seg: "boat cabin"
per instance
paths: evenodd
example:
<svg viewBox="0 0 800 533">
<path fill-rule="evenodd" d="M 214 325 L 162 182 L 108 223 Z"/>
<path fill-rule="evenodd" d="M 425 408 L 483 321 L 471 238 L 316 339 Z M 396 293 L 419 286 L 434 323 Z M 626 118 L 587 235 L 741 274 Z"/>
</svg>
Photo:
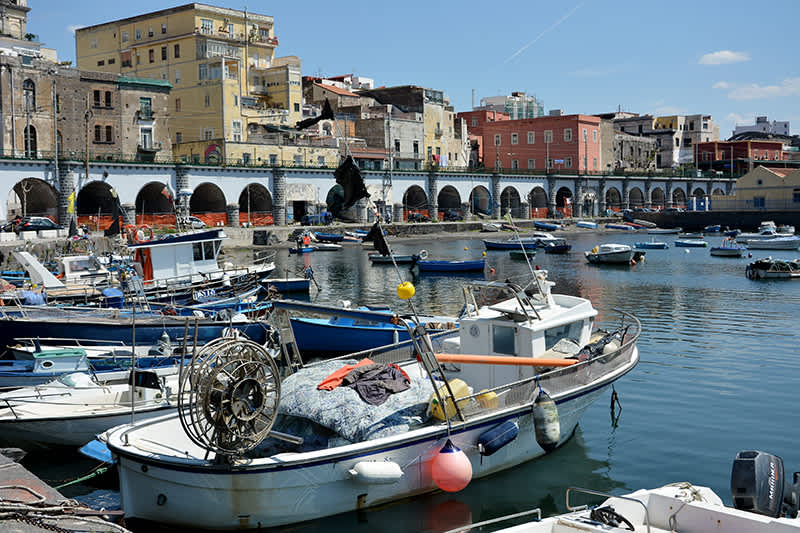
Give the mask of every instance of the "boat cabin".
<svg viewBox="0 0 800 533">
<path fill-rule="evenodd" d="M 219 271 L 218 256 L 222 246 L 222 241 L 228 237 L 221 228 L 206 231 L 166 236 L 160 239 L 129 245 L 129 249 L 134 253 L 134 261 L 140 265 L 144 280 L 158 280 L 185 277 L 191 279 L 193 275 L 205 274 Z"/>
<path fill-rule="evenodd" d="M 101 263 L 95 255 L 77 255 L 75 256 L 67 256 L 59 258 L 58 263 L 58 272 L 57 277 L 64 283 L 69 285 L 72 284 L 95 285 L 99 283 L 105 283 L 111 278 L 111 273 Z"/>
</svg>

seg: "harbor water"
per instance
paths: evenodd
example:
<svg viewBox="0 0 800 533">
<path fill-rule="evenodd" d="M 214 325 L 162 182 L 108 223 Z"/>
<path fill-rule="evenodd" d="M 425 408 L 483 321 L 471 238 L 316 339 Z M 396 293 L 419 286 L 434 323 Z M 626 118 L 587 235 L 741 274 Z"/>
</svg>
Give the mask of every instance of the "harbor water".
<svg viewBox="0 0 800 533">
<path fill-rule="evenodd" d="M 547 270 L 557 292 L 589 298 L 602 315 L 618 308 L 635 314 L 642 322 L 639 366 L 615 385 L 619 400 L 612 414 L 610 393 L 588 409 L 573 437 L 565 445 L 545 457 L 471 483 L 465 490 L 455 494 L 437 492 L 377 508 L 295 525 L 286 530 L 306 532 L 440 531 L 537 507 L 546 515 L 565 511 L 564 494 L 567 487 L 578 486 L 617 494 L 682 481 L 709 486 L 730 505 L 730 470 L 735 453 L 743 449 L 757 449 L 783 456 L 788 473 L 800 470 L 797 403 L 800 379 L 795 359 L 800 353 L 800 281 L 752 281 L 745 276 L 745 266 L 753 259 L 712 257 L 708 248 L 675 248 L 673 235 L 658 235 L 657 240 L 669 243 L 667 250 L 647 250 L 645 261 L 630 267 L 589 265 L 582 253 L 603 242 L 630 244 L 650 239 L 643 234 L 586 232 L 567 236 L 574 249 L 564 256 L 537 253 L 531 264 Z M 336 252 L 318 252 L 298 257 L 280 249 L 275 276 L 296 276 L 310 265 L 320 289 L 312 288 L 311 301 L 322 303 L 387 304 L 405 314 L 410 310 L 395 294 L 400 278 L 415 283 L 414 305 L 419 313 L 455 315 L 463 305 L 461 285 L 466 276 L 424 274 L 413 276 L 406 265 L 371 265 L 361 245 L 352 245 Z M 477 233 L 472 238 L 397 241 L 391 245 L 397 254 L 414 253 L 425 247 L 431 259 L 479 258 L 483 251 L 481 239 L 504 237 Z M 95 465 L 91 460 L 59 454 L 24 464 L 51 484 L 81 476 Z M 113 477 L 105 475 L 62 489 L 65 494 L 94 506 L 120 505 Z M 487 252 L 487 272 L 468 279 L 514 279 L 528 270 L 525 260 L 510 259 L 506 251 Z M 758 251 L 753 257 L 798 257 L 798 252 Z M 128 524 L 134 531 L 150 531 L 149 525 Z M 723 237 L 707 236 L 710 245 L 717 244 Z"/>
</svg>

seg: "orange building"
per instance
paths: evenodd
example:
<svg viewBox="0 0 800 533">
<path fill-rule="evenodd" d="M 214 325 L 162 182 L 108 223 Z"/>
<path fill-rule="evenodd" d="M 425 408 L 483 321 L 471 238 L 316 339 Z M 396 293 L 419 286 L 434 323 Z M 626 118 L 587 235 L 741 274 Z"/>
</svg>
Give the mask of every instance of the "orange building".
<svg viewBox="0 0 800 533">
<path fill-rule="evenodd" d="M 740 175 L 749 171 L 757 164 L 765 166 L 783 165 L 782 161 L 789 160 L 788 154 L 783 151 L 783 142 L 766 140 L 742 140 L 738 141 L 717 141 L 703 142 L 695 144 L 694 161 L 697 168 L 701 170 L 712 170 L 730 173 L 732 168 L 734 175 Z"/>
</svg>

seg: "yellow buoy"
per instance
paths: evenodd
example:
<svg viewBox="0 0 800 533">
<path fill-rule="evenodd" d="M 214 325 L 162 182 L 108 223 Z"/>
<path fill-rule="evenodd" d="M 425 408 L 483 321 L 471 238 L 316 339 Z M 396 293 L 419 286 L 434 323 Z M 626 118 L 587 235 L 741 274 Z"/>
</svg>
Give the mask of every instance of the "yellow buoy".
<svg viewBox="0 0 800 533">
<path fill-rule="evenodd" d="M 465 246 L 464 249 L 464 251 L 468 251 L 468 247 Z"/>
<path fill-rule="evenodd" d="M 486 251 L 482 252 L 482 256 L 485 257 L 486 257 L 486 252 L 484 252 Z"/>
<path fill-rule="evenodd" d="M 397 293 L 399 298 L 405 300 L 409 299 L 413 297 L 415 293 L 415 287 L 411 282 L 405 281 L 398 285 L 397 289 Z"/>
</svg>

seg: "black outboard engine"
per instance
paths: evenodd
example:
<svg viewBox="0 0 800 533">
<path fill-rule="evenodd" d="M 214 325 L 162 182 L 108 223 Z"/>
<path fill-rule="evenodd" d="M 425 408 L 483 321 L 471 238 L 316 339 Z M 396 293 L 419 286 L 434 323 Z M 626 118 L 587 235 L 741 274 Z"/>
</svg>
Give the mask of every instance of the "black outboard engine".
<svg viewBox="0 0 800 533">
<path fill-rule="evenodd" d="M 785 479 L 784 466 L 782 458 L 774 455 L 759 451 L 740 451 L 736 456 L 733 464 L 731 476 L 731 491 L 733 503 L 735 508 L 776 518 L 783 516 L 793 518 L 797 517 L 800 500 L 800 472 L 795 472 L 791 483 Z"/>
</svg>

